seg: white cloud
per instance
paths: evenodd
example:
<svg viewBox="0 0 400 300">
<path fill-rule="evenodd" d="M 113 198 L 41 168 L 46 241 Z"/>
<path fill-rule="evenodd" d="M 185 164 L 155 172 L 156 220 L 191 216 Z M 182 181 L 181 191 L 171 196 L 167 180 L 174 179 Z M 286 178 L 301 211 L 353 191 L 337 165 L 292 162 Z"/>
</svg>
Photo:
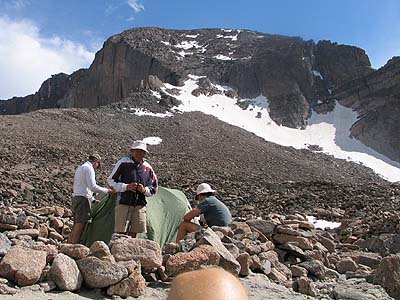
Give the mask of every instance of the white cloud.
<svg viewBox="0 0 400 300">
<path fill-rule="evenodd" d="M 41 35 L 40 30 L 36 24 L 28 20 L 21 20 L 15 21 L 0 15 L 0 57 L 3 57 L 0 61 L 0 99 L 6 99 L 16 96 L 24 96 L 36 92 L 39 88 L 42 82 L 54 74 L 62 72 L 69 74 L 78 69 L 84 67 L 88 67 L 94 58 L 94 53 L 90 51 L 81 44 L 58 36 L 54 36 L 49 38 Z"/>
<path fill-rule="evenodd" d="M 0 0 L 0 5 L 4 6 L 3 7 L 3 8 L 13 10 L 19 10 L 24 8 L 30 4 L 30 1 L 26 0 Z"/>
<path fill-rule="evenodd" d="M 127 4 L 137 13 L 144 10 L 144 8 L 143 4 L 141 4 L 139 0 L 127 0 Z"/>
</svg>

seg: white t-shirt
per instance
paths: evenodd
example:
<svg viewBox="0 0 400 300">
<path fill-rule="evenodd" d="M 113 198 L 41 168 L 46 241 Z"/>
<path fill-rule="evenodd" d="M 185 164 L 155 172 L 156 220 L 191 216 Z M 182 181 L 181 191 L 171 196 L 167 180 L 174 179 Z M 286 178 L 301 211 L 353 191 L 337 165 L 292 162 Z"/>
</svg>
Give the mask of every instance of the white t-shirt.
<svg viewBox="0 0 400 300">
<path fill-rule="evenodd" d="M 78 167 L 75 173 L 73 187 L 73 196 L 81 196 L 85 197 L 90 201 L 94 201 L 93 192 L 100 193 L 107 193 L 108 189 L 100 186 L 96 184 L 95 176 L 95 172 L 91 162 L 88 161 Z"/>
</svg>

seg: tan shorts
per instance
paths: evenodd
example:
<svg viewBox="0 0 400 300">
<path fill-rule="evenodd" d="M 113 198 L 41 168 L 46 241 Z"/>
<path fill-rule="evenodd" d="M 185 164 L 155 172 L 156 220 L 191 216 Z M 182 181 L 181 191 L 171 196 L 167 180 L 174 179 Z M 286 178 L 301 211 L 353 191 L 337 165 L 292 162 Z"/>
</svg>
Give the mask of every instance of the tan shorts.
<svg viewBox="0 0 400 300">
<path fill-rule="evenodd" d="M 118 233 L 144 233 L 147 231 L 146 224 L 146 206 L 130 206 L 122 204 L 118 204 L 115 208 L 115 227 L 114 231 Z"/>
</svg>

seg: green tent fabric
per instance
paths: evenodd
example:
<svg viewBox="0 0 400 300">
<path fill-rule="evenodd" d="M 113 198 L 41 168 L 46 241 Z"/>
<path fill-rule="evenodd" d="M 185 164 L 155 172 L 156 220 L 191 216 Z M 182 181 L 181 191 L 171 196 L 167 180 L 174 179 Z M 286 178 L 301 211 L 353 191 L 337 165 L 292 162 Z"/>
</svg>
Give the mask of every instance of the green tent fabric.
<svg viewBox="0 0 400 300">
<path fill-rule="evenodd" d="M 178 190 L 159 187 L 157 194 L 146 199 L 148 201 L 147 208 L 147 234 L 139 234 L 138 237 L 145 238 L 155 241 L 162 247 L 166 243 L 175 241 L 178 228 L 180 223 L 183 219 L 183 217 L 191 208 L 189 203 L 184 193 Z"/>
<path fill-rule="evenodd" d="M 138 238 L 146 238 L 157 242 L 162 247 L 169 242 L 175 241 L 178 227 L 184 216 L 191 208 L 189 203 L 184 193 L 178 190 L 159 187 L 156 195 L 147 198 L 147 234 L 138 234 Z M 100 240 L 109 243 L 114 230 L 114 215 L 115 195 L 103 195 L 98 198 L 101 202 L 92 206 L 92 222 L 87 224 L 81 239 L 81 243 L 89 247 L 96 241 Z"/>
<path fill-rule="evenodd" d="M 84 231 L 82 235 L 80 243 L 85 245 L 89 247 L 96 241 L 103 241 L 108 244 L 114 231 L 114 211 L 116 195 L 101 194 L 96 197 L 101 202 L 97 204 L 93 204 L 91 209 L 92 221 L 86 224 Z"/>
</svg>

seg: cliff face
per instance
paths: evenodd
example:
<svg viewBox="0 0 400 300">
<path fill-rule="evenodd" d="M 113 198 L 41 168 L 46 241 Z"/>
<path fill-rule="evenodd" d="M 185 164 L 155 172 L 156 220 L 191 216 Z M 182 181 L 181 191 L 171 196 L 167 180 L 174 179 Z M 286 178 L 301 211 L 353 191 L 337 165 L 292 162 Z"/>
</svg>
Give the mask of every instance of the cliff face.
<svg viewBox="0 0 400 300">
<path fill-rule="evenodd" d="M 397 127 L 395 112 L 399 110 L 398 96 L 398 63 L 392 63 L 377 71 L 371 68 L 369 60 L 364 51 L 356 47 L 341 45 L 327 41 L 305 41 L 300 38 L 266 34 L 245 30 L 204 29 L 194 30 L 168 30 L 157 28 L 138 28 L 110 37 L 104 44 L 102 49 L 98 51 L 92 64 L 87 70 L 80 70 L 70 75 L 58 74 L 47 80 L 36 94 L 0 102 L 0 114 L 18 114 L 43 108 L 70 107 L 96 107 L 131 98 L 142 90 L 150 88 L 149 84 L 153 79 L 179 86 L 191 75 L 206 76 L 210 82 L 231 87 L 239 98 L 252 98 L 262 94 L 269 99 L 270 115 L 276 123 L 295 128 L 304 128 L 312 110 L 318 113 L 324 113 L 333 109 L 338 98 L 343 105 L 354 108 L 360 113 L 362 119 L 352 127 L 352 134 L 364 143 L 398 161 L 399 159 L 398 141 L 381 143 L 387 139 L 395 137 Z"/>
<path fill-rule="evenodd" d="M 310 109 L 320 103 L 332 103 L 333 99 L 328 90 L 337 83 L 348 78 L 353 78 L 370 71 L 368 58 L 363 50 L 348 46 L 341 46 L 325 41 L 317 44 L 297 38 L 264 34 L 252 31 L 211 29 L 193 30 L 167 30 L 156 28 L 137 28 L 111 37 L 104 44 L 89 69 L 76 72 L 69 76 L 62 74 L 54 76 L 45 82 L 37 94 L 21 98 L 16 98 L 0 103 L 0 111 L 5 114 L 15 114 L 43 108 L 58 107 L 95 107 L 119 101 L 144 88 L 143 84 L 150 75 L 157 76 L 161 81 L 179 85 L 190 74 L 208 77 L 213 82 L 232 87 L 240 98 L 255 97 L 262 93 L 270 99 L 271 115 L 277 123 L 292 127 L 300 127 L 305 125 Z M 43 89 L 47 92 L 43 95 Z"/>
<path fill-rule="evenodd" d="M 355 80 L 349 81 L 335 90 L 335 95 L 341 104 L 351 107 L 359 113 L 360 117 L 358 121 L 352 126 L 351 131 L 352 135 L 365 144 L 395 161 L 400 161 L 400 137 L 399 139 L 400 128 L 400 56 L 392 59 L 383 67 L 367 76 Z"/>
</svg>

